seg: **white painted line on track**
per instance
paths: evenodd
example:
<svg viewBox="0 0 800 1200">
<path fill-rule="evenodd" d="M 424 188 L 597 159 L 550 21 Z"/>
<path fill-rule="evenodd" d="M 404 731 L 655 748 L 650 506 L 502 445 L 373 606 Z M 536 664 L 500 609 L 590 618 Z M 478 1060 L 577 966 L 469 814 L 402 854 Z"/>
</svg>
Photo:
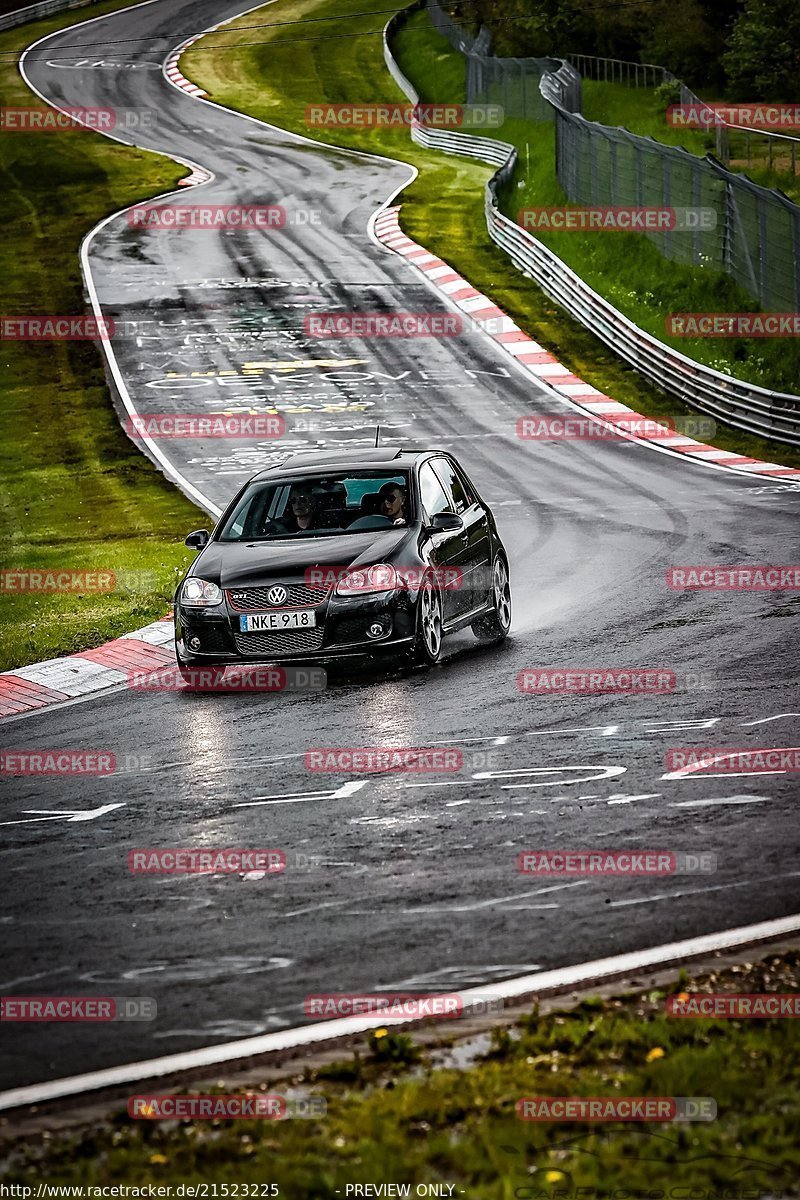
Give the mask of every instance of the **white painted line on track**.
<svg viewBox="0 0 800 1200">
<path fill-rule="evenodd" d="M 337 1019 L 239 1040 L 20 1088 L 0 1093 L 0 1111 L 82 1095 L 105 1088 L 118 1088 L 129 1084 L 250 1059 L 272 1052 L 282 1052 L 347 1038 L 380 1026 L 414 1024 L 413 1019 L 376 1014 Z M 469 1011 L 472 1001 L 484 1003 L 489 998 L 520 1001 L 523 997 L 564 992 L 651 968 L 664 967 L 716 952 L 780 938 L 800 932 L 800 913 L 784 917 L 565 967 L 525 975 L 461 991 L 465 1011 Z"/>
<path fill-rule="evenodd" d="M 188 497 L 213 516 L 219 517 L 222 510 L 189 481 L 177 468 L 152 438 L 143 433 L 139 438 L 147 446 L 170 480 L 178 485 Z M 89 262 L 89 249 L 94 238 L 106 225 L 127 213 L 134 205 L 129 205 L 107 216 L 90 230 L 81 243 L 80 260 L 92 309 L 98 319 L 103 316 Z M 105 338 L 100 344 L 124 407 L 132 418 L 139 415 L 124 380 L 110 340 Z M 67 111 L 52 101 L 33 84 L 26 70 L 26 59 L 30 53 L 45 42 L 65 31 L 59 29 L 39 39 L 26 48 L 20 57 L 19 70 L 26 85 L 45 103 L 62 113 Z M 194 172 L 206 173 L 206 169 L 194 162 L 171 153 L 139 147 L 108 132 L 95 130 L 124 146 L 143 149 L 189 168 Z M 119 14 L 115 11 L 66 27 L 71 30 L 101 21 Z M 179 188 L 152 198 L 149 204 L 181 193 Z M 141 4 L 131 5 L 125 12 L 157 2 L 157 0 L 142 0 Z M 209 172 L 208 183 L 215 177 Z"/>
</svg>

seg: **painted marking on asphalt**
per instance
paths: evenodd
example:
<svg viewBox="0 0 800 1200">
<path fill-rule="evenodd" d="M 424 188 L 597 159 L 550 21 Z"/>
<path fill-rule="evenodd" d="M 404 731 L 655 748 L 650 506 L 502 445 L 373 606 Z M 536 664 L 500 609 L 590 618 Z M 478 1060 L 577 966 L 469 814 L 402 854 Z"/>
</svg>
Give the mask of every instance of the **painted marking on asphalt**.
<svg viewBox="0 0 800 1200">
<path fill-rule="evenodd" d="M 595 773 L 581 776 L 575 779 L 557 778 L 535 783 L 501 784 L 501 789 L 506 790 L 550 786 L 559 786 L 617 777 L 627 771 L 627 767 L 620 765 L 605 765 L 588 765 L 557 767 L 542 767 L 508 771 L 491 771 L 474 773 L 473 779 L 484 779 L 516 778 L 523 776 L 563 775 L 563 773 L 573 771 L 590 771 Z"/>
<path fill-rule="evenodd" d="M 761 877 L 724 884 L 712 885 L 706 887 L 691 889 L 687 889 L 670 893 L 661 893 L 653 896 L 613 901 L 607 905 L 612 908 L 636 906 L 653 903 L 663 900 L 676 899 L 694 895 L 731 890 L 763 883 L 772 883 L 781 878 L 791 878 L 799 876 L 800 872 L 795 872 L 777 876 Z"/>
<path fill-rule="evenodd" d="M 591 880 L 578 880 L 562 884 L 551 885 L 508 895 L 497 897 L 467 905 L 453 905 L 419 906 L 402 910 L 407 914 L 427 912 L 438 912 L 459 913 L 476 911 L 505 903 L 564 890 L 588 885 Z M 556 904 L 550 907 L 558 907 Z"/>
<path fill-rule="evenodd" d="M 767 802 L 771 798 L 764 796 L 751 796 L 743 795 L 730 797 L 712 798 L 670 803 L 667 807 L 680 808 L 689 808 L 710 807 L 720 805 L 737 805 Z"/>
<path fill-rule="evenodd" d="M 721 720 L 720 716 L 712 718 L 708 718 L 668 721 L 660 722 L 655 725 L 644 725 L 644 729 L 648 732 L 663 732 L 667 733 L 681 730 L 704 729 L 711 728 Z"/>
<path fill-rule="evenodd" d="M 235 808 L 256 806 L 266 804 L 278 804 L 304 802 L 319 799 L 332 799 L 347 798 L 366 786 L 368 780 L 363 781 L 348 781 L 335 790 L 330 790 L 302 793 L 293 793 L 276 796 L 266 796 L 254 797 L 251 801 L 238 803 L 232 806 Z"/>
<path fill-rule="evenodd" d="M 643 800 L 660 797 L 663 793 L 646 793 L 637 795 L 615 794 L 609 797 L 605 802 L 609 805 L 628 804 L 639 800 Z"/>
<path fill-rule="evenodd" d="M 350 1037 L 382 1026 L 412 1024 L 413 1019 L 375 1014 L 362 1014 L 218 1044 L 10 1090 L 0 1094 L 0 1112 L 118 1086 L 249 1059 L 272 1052 L 280 1052 Z M 651 968 L 664 967 L 712 953 L 780 938 L 800 931 L 800 913 L 781 918 L 733 928 L 644 949 L 481 985 L 461 992 L 466 1012 L 474 1001 L 484 1004 L 488 997 L 511 1001 L 539 994 L 561 993 Z"/>
<path fill-rule="evenodd" d="M 61 811 L 47 810 L 21 810 L 25 814 L 30 814 L 32 819 L 0 822 L 0 826 L 20 825 L 64 820 L 68 823 L 84 822 L 94 820 L 114 810 L 125 806 L 123 802 L 104 805 L 94 810 L 65 810 Z"/>
<path fill-rule="evenodd" d="M 742 722 L 742 726 L 746 727 L 758 725 L 786 718 L 795 717 L 800 717 L 800 713 L 793 713 L 785 713 L 759 719 L 754 721 Z"/>
<path fill-rule="evenodd" d="M 772 770 L 733 772 L 713 772 L 706 768 L 717 765 L 728 759 L 740 757 L 742 753 L 741 749 L 735 750 L 721 750 L 713 755 L 713 761 L 709 763 L 702 761 L 690 764 L 675 771 L 666 773 L 660 777 L 667 780 L 678 780 L 720 778 L 745 777 L 782 774 L 786 774 L 788 769 L 780 768 Z M 771 753 L 793 753 L 800 751 L 800 747 L 769 748 Z"/>
</svg>

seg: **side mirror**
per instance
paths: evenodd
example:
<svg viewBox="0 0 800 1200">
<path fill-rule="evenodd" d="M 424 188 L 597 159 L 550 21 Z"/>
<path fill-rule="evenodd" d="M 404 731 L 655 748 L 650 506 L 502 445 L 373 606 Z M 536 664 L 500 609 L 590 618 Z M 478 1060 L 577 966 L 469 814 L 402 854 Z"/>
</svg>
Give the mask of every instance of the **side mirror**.
<svg viewBox="0 0 800 1200">
<path fill-rule="evenodd" d="M 464 524 L 461 517 L 451 512 L 442 512 L 433 516 L 429 528 L 434 532 L 456 532 L 464 529 Z"/>
<path fill-rule="evenodd" d="M 198 550 L 202 550 L 208 543 L 210 539 L 210 535 L 208 531 L 204 529 L 200 529 L 192 532 L 185 538 L 185 546 Z"/>
</svg>

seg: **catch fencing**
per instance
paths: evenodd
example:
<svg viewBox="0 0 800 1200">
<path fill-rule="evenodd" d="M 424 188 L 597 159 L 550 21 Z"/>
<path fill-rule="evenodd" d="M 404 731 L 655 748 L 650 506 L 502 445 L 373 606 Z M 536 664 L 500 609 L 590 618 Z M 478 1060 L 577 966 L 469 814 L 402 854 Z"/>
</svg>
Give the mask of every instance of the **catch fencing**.
<svg viewBox="0 0 800 1200">
<path fill-rule="evenodd" d="M 773 391 L 724 374 L 687 357 L 642 330 L 587 285 L 555 253 L 501 211 L 500 196 L 512 183 L 517 163 L 517 150 L 513 145 L 493 139 L 433 128 L 411 121 L 411 137 L 415 143 L 433 149 L 476 158 L 499 167 L 486 185 L 485 212 L 488 232 L 493 241 L 508 254 L 515 266 L 622 358 L 661 389 L 729 425 L 800 447 L 800 396 Z M 389 71 L 412 104 L 419 104 L 419 94 L 401 70 L 391 53 L 390 40 L 424 0 L 394 15 L 384 29 L 384 56 Z M 557 72 L 544 74 L 544 90 L 557 94 L 559 85 L 552 78 Z"/>
<path fill-rule="evenodd" d="M 691 231 L 652 230 L 645 233 L 665 258 L 684 264 L 704 266 L 727 274 L 765 309 L 778 312 L 800 311 L 800 207 L 778 190 L 758 185 L 743 175 L 729 171 L 712 155 L 700 157 L 681 148 L 588 120 L 582 114 L 581 73 L 566 60 L 495 58 L 488 53 L 488 39 L 466 37 L 467 102 L 477 104 L 502 104 L 507 117 L 536 121 L 555 121 L 557 177 L 569 200 L 588 207 L 609 205 L 707 210 L 703 221 Z M 679 84 L 670 73 L 649 64 L 634 64 L 575 56 L 575 61 L 599 76 L 602 67 L 617 83 L 632 79 L 635 87 L 658 75 Z M 433 25 L 455 45 L 460 37 L 452 20 L 435 0 L 429 0 L 428 9 Z M 680 103 L 704 105 L 693 93 L 681 84 Z M 720 127 L 719 142 L 730 141 L 731 127 Z M 795 143 L 783 135 L 774 135 L 783 142 Z"/>
</svg>

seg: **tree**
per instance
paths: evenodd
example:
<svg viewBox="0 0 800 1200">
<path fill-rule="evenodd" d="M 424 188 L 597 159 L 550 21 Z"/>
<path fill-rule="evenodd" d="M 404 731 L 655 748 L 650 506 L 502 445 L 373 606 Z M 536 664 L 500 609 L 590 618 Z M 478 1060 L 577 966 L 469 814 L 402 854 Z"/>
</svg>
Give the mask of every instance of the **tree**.
<svg viewBox="0 0 800 1200">
<path fill-rule="evenodd" d="M 752 100 L 793 100 L 800 78 L 800 4 L 795 0 L 745 0 L 744 7 L 733 27 L 723 59 L 731 94 L 734 98 Z"/>
</svg>

